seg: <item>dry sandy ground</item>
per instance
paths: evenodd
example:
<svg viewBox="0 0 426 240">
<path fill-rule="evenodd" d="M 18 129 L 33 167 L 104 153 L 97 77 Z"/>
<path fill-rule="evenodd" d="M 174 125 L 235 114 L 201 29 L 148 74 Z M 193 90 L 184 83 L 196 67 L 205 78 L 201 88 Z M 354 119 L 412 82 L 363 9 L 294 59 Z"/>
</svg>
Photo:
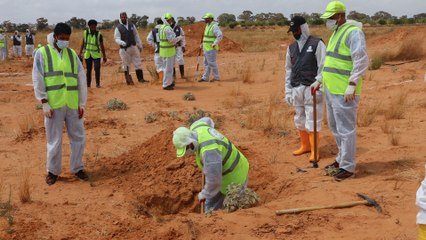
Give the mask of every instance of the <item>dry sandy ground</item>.
<svg viewBox="0 0 426 240">
<path fill-rule="evenodd" d="M 293 111 L 282 103 L 285 47 L 289 43 L 276 40 L 278 48 L 259 53 L 221 51 L 218 60 L 222 77 L 221 83 L 194 83 L 196 57 L 186 57 L 189 81 L 177 79 L 175 91 L 163 91 L 160 84 L 125 86 L 122 74 L 117 72 L 119 65 L 115 46 L 108 47 L 110 62 L 102 67 L 102 89 L 90 89 L 85 121 L 87 142 L 84 158 L 91 182 L 78 182 L 69 171 L 69 142 L 65 133 L 63 144 L 63 172 L 56 185 L 48 186 L 44 182 L 46 147 L 41 109 L 37 110 L 31 82 L 32 62 L 25 59 L 10 61 L 0 66 L 0 167 L 2 187 L 1 199 L 4 204 L 11 192 L 12 210 L 13 224 L 4 216 L 0 218 L 0 239 L 375 239 L 416 239 L 415 216 L 418 210 L 415 204 L 415 193 L 424 175 L 426 129 L 425 112 L 426 107 L 424 75 L 426 71 L 426 59 L 395 66 L 384 65 L 380 70 L 367 72 L 359 113 L 359 126 L 357 132 L 357 164 L 356 178 L 339 183 L 324 175 L 322 169 L 309 169 L 304 173 L 296 169 L 308 165 L 308 155 L 294 157 L 291 153 L 298 145 L 298 136 L 292 122 Z M 262 202 L 258 207 L 230 213 L 220 211 L 208 217 L 201 215 L 196 199 L 201 183 L 201 175 L 192 158 L 180 160 L 175 158 L 171 137 L 173 129 L 185 124 L 194 107 L 208 111 L 219 124 L 218 128 L 242 150 L 250 162 L 249 186 L 260 195 Z M 424 46 L 426 27 L 397 28 L 368 36 L 368 46 L 371 57 L 378 52 L 397 50 L 402 43 L 416 39 Z M 321 210 L 293 215 L 275 216 L 275 210 L 337 203 L 358 200 L 356 193 L 363 193 L 377 200 L 384 210 L 381 215 L 373 207 L 359 206 L 345 209 Z M 333 136 L 325 125 L 320 138 L 321 168 L 332 162 L 337 152 Z M 28 170 L 32 202 L 22 204 L 19 198 L 20 181 Z M 106 101 L 113 98 L 122 99 L 130 108 L 124 111 L 106 111 Z M 150 55 L 145 50 L 143 67 L 148 80 L 149 76 L 146 66 L 153 64 Z M 149 124 L 143 119 L 148 112 L 156 113 L 157 120 Z M 196 101 L 184 101 L 182 95 L 190 91 L 196 96 Z M 390 119 L 389 114 L 398 110 L 402 111 L 401 119 Z"/>
</svg>

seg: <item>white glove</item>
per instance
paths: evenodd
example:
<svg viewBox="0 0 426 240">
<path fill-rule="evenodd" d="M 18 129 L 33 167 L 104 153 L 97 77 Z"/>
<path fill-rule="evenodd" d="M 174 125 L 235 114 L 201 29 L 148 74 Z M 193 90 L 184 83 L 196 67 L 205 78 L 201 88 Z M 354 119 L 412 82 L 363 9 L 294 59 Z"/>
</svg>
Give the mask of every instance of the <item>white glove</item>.
<svg viewBox="0 0 426 240">
<path fill-rule="evenodd" d="M 49 118 L 52 118 L 53 114 L 53 111 L 48 103 L 46 102 L 47 103 L 42 103 L 42 107 L 44 115 Z"/>
<path fill-rule="evenodd" d="M 317 90 L 318 90 L 321 84 L 321 82 L 317 80 L 318 81 L 316 81 L 310 85 L 311 90 L 311 94 L 312 93 Z"/>
<path fill-rule="evenodd" d="M 289 94 L 285 94 L 285 96 L 284 100 L 289 106 L 293 106 L 293 98 L 291 94 L 291 93 Z"/>
<path fill-rule="evenodd" d="M 177 38 L 176 36 L 177 42 L 178 42 L 182 40 L 184 38 L 182 36 L 178 36 Z"/>
<path fill-rule="evenodd" d="M 348 86 L 345 92 L 344 98 L 345 102 L 353 101 L 355 97 L 355 92 L 356 86 L 352 85 L 348 85 Z"/>
<path fill-rule="evenodd" d="M 217 44 L 214 44 L 213 42 L 212 47 L 213 48 L 215 48 Z"/>
<path fill-rule="evenodd" d="M 126 47 L 127 43 L 123 41 L 120 43 L 121 46 Z"/>
<path fill-rule="evenodd" d="M 203 192 L 199 192 L 198 197 L 198 201 L 201 202 L 205 201 L 206 200 L 206 196 L 205 198 L 204 194 L 201 193 Z"/>
</svg>

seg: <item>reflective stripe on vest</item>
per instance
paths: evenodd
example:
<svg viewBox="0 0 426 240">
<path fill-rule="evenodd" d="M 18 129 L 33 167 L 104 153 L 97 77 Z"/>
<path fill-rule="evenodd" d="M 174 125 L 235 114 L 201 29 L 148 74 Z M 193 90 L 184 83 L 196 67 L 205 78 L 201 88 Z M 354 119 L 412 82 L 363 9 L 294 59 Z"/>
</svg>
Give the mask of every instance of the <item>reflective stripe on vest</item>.
<svg viewBox="0 0 426 240">
<path fill-rule="evenodd" d="M 323 75 L 323 81 L 329 91 L 333 94 L 344 95 L 345 91 L 349 84 L 349 78 L 353 69 L 353 65 L 350 48 L 346 44 L 346 40 L 350 33 L 355 30 L 359 30 L 359 28 L 353 25 L 348 24 L 343 26 L 332 34 L 329 41 L 326 52 L 326 56 L 322 73 Z M 356 88 L 356 95 L 360 95 L 362 84 L 362 78 L 358 80 Z"/>
<path fill-rule="evenodd" d="M 198 146 L 196 152 L 196 162 L 198 166 L 202 169 L 203 165 L 202 157 L 205 151 L 210 151 L 215 150 L 219 151 L 222 157 L 222 180 L 221 187 L 220 191 L 224 194 L 226 194 L 227 186 L 232 183 L 240 184 L 244 184 L 248 174 L 249 164 L 245 157 L 226 137 L 220 138 L 211 134 L 210 131 L 216 131 L 204 122 L 199 122 L 196 124 L 191 126 L 191 131 L 197 132 L 198 136 Z"/>
<path fill-rule="evenodd" d="M 85 30 L 84 33 L 84 45 L 85 49 L 84 58 L 87 59 L 91 57 L 94 59 L 102 58 L 101 57 L 102 55 L 100 49 L 100 39 L 101 33 L 97 31 L 96 30 L 95 34 L 91 34 L 89 30 Z"/>
<path fill-rule="evenodd" d="M 71 109 L 78 109 L 79 96 L 78 93 L 78 81 L 77 76 L 78 66 L 75 61 L 77 55 L 72 49 L 68 48 L 62 50 L 62 58 L 58 55 L 60 54 L 49 44 L 39 49 L 44 59 L 44 80 L 48 97 L 48 101 L 51 108 L 56 109 L 60 108 L 66 105 Z"/>
<path fill-rule="evenodd" d="M 213 27 L 217 25 L 217 23 L 210 23 L 208 26 L 207 24 L 204 31 L 203 42 L 203 47 L 206 51 L 217 50 L 219 49 L 219 46 L 217 44 L 214 49 L 212 46 L 212 45 L 216 39 L 216 37 L 213 31 Z"/>
<path fill-rule="evenodd" d="M 160 48 L 159 52 L 161 57 L 171 57 L 176 55 L 176 49 L 174 44 L 168 41 L 166 31 L 166 29 L 171 29 L 169 30 L 173 31 L 171 27 L 169 25 L 163 24 L 159 30 L 160 44 Z"/>
</svg>

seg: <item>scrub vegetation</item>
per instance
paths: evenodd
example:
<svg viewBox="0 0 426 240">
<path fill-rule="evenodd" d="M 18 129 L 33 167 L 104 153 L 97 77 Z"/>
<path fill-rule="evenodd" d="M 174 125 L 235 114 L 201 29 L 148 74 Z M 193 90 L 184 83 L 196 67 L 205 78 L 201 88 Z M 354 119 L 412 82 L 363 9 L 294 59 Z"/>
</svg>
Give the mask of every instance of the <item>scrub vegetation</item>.
<svg viewBox="0 0 426 240">
<path fill-rule="evenodd" d="M 30 179 L 31 175 L 29 169 L 25 168 L 21 170 L 20 176 L 19 195 L 19 196 L 21 203 L 27 203 L 31 202 L 31 198 Z"/>
<path fill-rule="evenodd" d="M 255 192 L 248 188 L 245 188 L 243 191 L 243 186 L 238 184 L 233 183 L 229 185 L 228 184 L 227 191 L 228 191 L 226 195 L 223 203 L 225 211 L 229 212 L 233 212 L 239 209 L 244 209 L 253 207 L 257 205 L 260 201 L 260 197 Z"/>
<path fill-rule="evenodd" d="M 117 111 L 124 110 L 128 109 L 128 108 L 127 104 L 120 100 L 116 98 L 109 100 L 106 105 L 107 110 L 113 111 Z"/>
</svg>

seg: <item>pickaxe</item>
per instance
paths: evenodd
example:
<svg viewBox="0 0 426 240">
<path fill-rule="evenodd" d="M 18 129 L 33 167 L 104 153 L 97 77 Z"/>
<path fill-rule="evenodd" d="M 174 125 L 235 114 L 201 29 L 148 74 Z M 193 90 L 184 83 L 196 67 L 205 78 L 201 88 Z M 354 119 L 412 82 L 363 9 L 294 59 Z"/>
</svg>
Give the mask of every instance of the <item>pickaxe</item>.
<svg viewBox="0 0 426 240">
<path fill-rule="evenodd" d="M 292 214 L 309 211 L 323 209 L 327 209 L 346 208 L 361 205 L 374 206 L 380 214 L 382 212 L 382 208 L 380 206 L 376 201 L 371 198 L 370 198 L 363 194 L 357 193 L 357 195 L 363 199 L 365 199 L 360 201 L 355 201 L 337 204 L 318 206 L 310 207 L 298 208 L 279 210 L 276 211 L 276 215 L 291 214 Z"/>
</svg>

